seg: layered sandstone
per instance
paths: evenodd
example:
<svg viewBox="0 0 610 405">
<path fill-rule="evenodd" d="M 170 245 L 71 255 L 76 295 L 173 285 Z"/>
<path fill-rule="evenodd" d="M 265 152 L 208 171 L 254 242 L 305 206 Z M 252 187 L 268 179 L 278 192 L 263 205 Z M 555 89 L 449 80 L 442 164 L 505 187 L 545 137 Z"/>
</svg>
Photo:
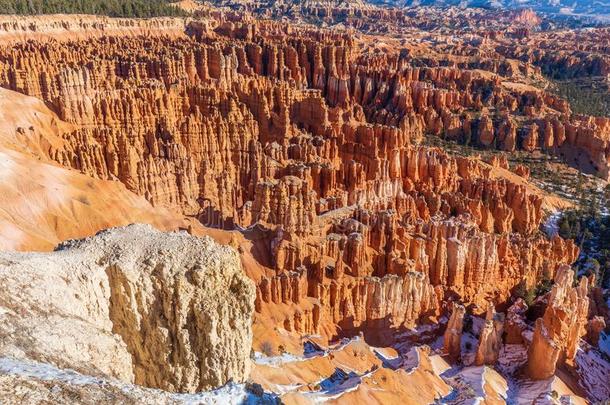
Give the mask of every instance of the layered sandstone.
<svg viewBox="0 0 610 405">
<path fill-rule="evenodd" d="M 2 300 L 2 333 L 5 337 L 0 345 L 1 356 L 45 362 L 61 368 L 68 368 L 90 375 L 116 378 L 125 382 L 172 391 L 191 392 L 218 387 L 229 381 L 244 381 L 248 376 L 254 294 L 252 282 L 243 274 L 237 253 L 230 248 L 218 245 L 208 238 L 196 238 L 183 233 L 162 233 L 144 225 L 134 225 L 102 232 L 89 239 L 65 242 L 55 252 L 38 254 L 4 253 L 0 255 L 0 279 L 5 295 Z"/>
<path fill-rule="evenodd" d="M 544 275 L 552 277 L 558 265 L 575 260 L 576 246 L 557 237 L 549 240 L 536 232 L 542 221 L 545 198 L 536 188 L 475 158 L 454 157 L 441 150 L 417 145 L 428 131 L 445 131 L 453 138 L 469 132 L 473 140 L 481 130 L 489 140 L 493 119 L 462 121 L 460 110 L 488 108 L 482 100 L 491 87 L 495 96 L 487 104 L 510 104 L 515 111 L 541 103 L 545 96 L 508 90 L 494 78 L 475 71 L 432 66 L 411 67 L 405 54 L 364 52 L 359 38 L 339 32 L 253 19 L 235 14 L 220 14 L 189 24 L 183 36 L 163 35 L 163 26 L 156 27 L 155 36 L 121 35 L 108 31 L 108 36 L 69 42 L 35 41 L 24 43 L 5 42 L 0 47 L 0 84 L 45 101 L 66 125 L 58 130 L 54 142 L 43 143 L 39 156 L 97 179 L 119 181 L 131 192 L 146 198 L 151 204 L 192 216 L 206 225 L 250 233 L 264 271 L 257 278 L 257 310 L 282 306 L 280 324 L 289 330 L 304 333 L 349 333 L 369 327 L 409 328 L 425 317 L 436 317 L 446 296 L 455 295 L 483 311 L 488 300 L 502 304 L 520 281 L 531 286 Z M 29 126 L 12 130 L 30 138 Z"/>
<path fill-rule="evenodd" d="M 396 121 L 413 107 L 424 117 L 427 129 L 432 133 L 485 147 L 509 151 L 520 149 L 527 151 L 540 150 L 560 156 L 568 163 L 607 179 L 610 135 L 607 128 L 607 117 L 583 117 L 573 114 L 567 102 L 530 84 L 545 81 L 544 75 L 557 79 L 604 77 L 610 72 L 610 59 L 607 46 L 610 30 L 606 27 L 588 30 L 531 29 L 542 24 L 540 17 L 523 10 L 519 13 L 477 9 L 415 7 L 407 9 L 375 7 L 365 2 L 314 2 L 306 5 L 301 2 L 282 1 L 245 2 L 238 0 L 215 0 L 216 4 L 244 10 L 268 17 L 280 18 L 288 12 L 294 20 L 314 21 L 319 24 L 343 25 L 383 40 L 379 46 L 363 45 L 369 51 L 384 50 L 358 66 L 359 74 L 355 85 L 367 84 L 364 91 L 349 92 L 349 83 L 340 78 L 332 80 L 333 86 L 325 89 L 335 90 L 340 82 L 343 94 L 368 95 L 361 104 L 366 107 L 371 101 L 369 118 Z M 426 70 L 434 73 L 424 79 L 420 76 L 415 81 L 425 83 L 416 90 L 410 81 Z M 410 70 L 406 63 L 410 58 L 426 65 Z M 386 57 L 393 50 L 411 58 Z M 478 119 L 468 110 L 471 106 L 483 112 Z M 555 21 L 545 20 L 544 25 L 552 28 Z M 388 65 L 391 69 L 379 69 Z M 568 131 L 573 136 L 566 138 Z"/>
<path fill-rule="evenodd" d="M 182 18 L 166 18 L 162 17 L 149 19 L 112 18 L 104 16 L 84 15 L 64 15 L 59 17 L 55 15 L 42 15 L 25 17 L 12 15 L 0 15 L 0 41 L 7 42 L 15 42 L 33 39 L 58 39 L 67 41 L 95 37 L 100 37 L 110 35 L 153 35 L 157 34 L 183 36 L 187 20 Z"/>
<path fill-rule="evenodd" d="M 541 73 L 555 70 L 566 76 L 606 72 L 605 30 L 581 30 L 579 49 L 556 50 L 562 34 L 530 31 L 532 15 L 513 16 L 481 10 L 385 9 L 362 2 L 217 1 L 247 12 L 202 9 L 200 19 L 119 20 L 85 16 L 24 18 L 0 22 L 0 151 L 6 180 L 0 188 L 2 233 L 11 249 L 47 249 L 60 239 L 87 235 L 108 226 L 143 221 L 164 229 L 186 228 L 199 234 L 201 224 L 218 229 L 205 231 L 239 248 L 244 267 L 255 289 L 238 273 L 234 255 L 182 234 L 144 247 L 129 241 L 106 242 L 113 254 L 88 241 L 49 256 L 29 256 L 28 263 L 52 257 L 52 271 L 41 275 L 26 264 L 9 264 L 41 278 L 69 298 L 42 303 L 53 311 L 95 321 L 94 327 L 53 315 L 70 342 L 101 342 L 82 351 L 45 338 L 52 328 L 42 315 L 34 352 L 22 354 L 21 340 L 4 342 L 11 354 L 172 391 L 195 391 L 246 378 L 251 335 L 248 318 L 255 308 L 256 351 L 264 346 L 277 357 L 261 361 L 282 362 L 286 348 L 299 355 L 305 350 L 302 335 L 319 336 L 320 342 L 361 333 L 368 344 L 393 343 L 424 321 L 437 323 L 447 302 L 456 302 L 445 333 L 445 351 L 453 362 L 460 358 L 466 305 L 475 317 L 494 305 L 504 309 L 518 284 L 533 289 L 541 278 L 557 277 L 546 315 L 538 322 L 530 349 L 530 374 L 536 378 L 552 375 L 558 362 L 574 359 L 587 320 L 583 289 L 570 289 L 564 266 L 579 255 L 575 243 L 539 233 L 546 211 L 557 202 L 528 181 L 531 174 L 526 166 L 510 167 L 506 155 L 484 161 L 427 146 L 428 136 L 523 156 L 551 154 L 602 177 L 608 177 L 609 119 L 574 115 L 568 102 L 536 86 L 548 84 Z M 449 393 L 439 376 L 439 361 L 420 348 L 390 359 L 364 343 L 342 345 L 312 358 L 277 367 L 257 365 L 259 383 L 300 404 L 314 391 L 317 399 L 336 400 L 324 385 L 340 381 L 354 391 L 342 392 L 346 401 L 432 401 Z M 492 365 L 499 357 L 504 327 L 509 344 L 527 343 L 526 305 L 519 301 L 508 310 L 506 323 L 491 309 L 481 331 L 475 363 Z M 481 392 L 497 379 L 487 366 L 478 368 L 468 386 Z M 33 327 L 13 313 L 7 324 L 23 339 Z M 7 270 L 7 278 L 38 297 L 42 290 Z M 91 262 L 68 259 L 69 251 L 91 250 Z M 23 303 L 9 301 L 16 309 L 37 310 L 25 292 Z M 249 12 L 275 18 L 290 16 L 292 22 L 256 19 Z M 299 23 L 310 20 L 335 27 L 330 29 Z M 602 323 L 588 324 L 592 341 Z M 410 392 L 408 384 L 426 386 L 426 392 Z M 483 393 L 492 401 L 502 400 L 497 392 Z"/>
<path fill-rule="evenodd" d="M 461 353 L 461 339 L 464 321 L 465 311 L 466 313 L 464 306 L 453 302 L 451 315 L 447 324 L 446 330 L 444 334 L 444 353 L 454 362 L 460 359 Z"/>
<path fill-rule="evenodd" d="M 574 360 L 579 344 L 580 338 L 584 335 L 587 322 L 589 300 L 587 296 L 588 292 L 588 278 L 582 277 L 577 287 L 572 287 L 575 272 L 568 266 L 560 266 L 555 279 L 555 283 L 548 297 L 548 304 L 543 317 L 536 320 L 533 338 L 528 350 L 528 360 L 527 367 L 528 375 L 533 379 L 546 379 L 555 374 L 556 365 L 559 361 Z"/>
</svg>

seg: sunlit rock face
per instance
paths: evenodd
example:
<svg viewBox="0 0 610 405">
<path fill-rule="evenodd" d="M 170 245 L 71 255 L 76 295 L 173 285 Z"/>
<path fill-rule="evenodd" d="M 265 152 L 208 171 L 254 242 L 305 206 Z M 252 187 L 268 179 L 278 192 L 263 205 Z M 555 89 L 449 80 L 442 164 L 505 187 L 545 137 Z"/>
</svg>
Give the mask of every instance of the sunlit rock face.
<svg viewBox="0 0 610 405">
<path fill-rule="evenodd" d="M 56 367 L 72 369 L 92 376 L 111 377 L 129 383 L 176 392 L 193 392 L 219 387 L 230 381 L 242 382 L 249 376 L 249 358 L 252 335 L 251 326 L 255 294 L 254 284 L 243 273 L 237 253 L 231 248 L 218 245 L 210 239 L 192 237 L 185 233 L 162 233 L 146 225 L 133 225 L 102 232 L 92 238 L 64 243 L 53 253 L 0 253 L 0 279 L 5 295 L 2 300 L 2 332 L 5 337 L 0 345 L 0 354 L 4 356 L 50 363 Z"/>
<path fill-rule="evenodd" d="M 33 277 L 59 277 L 57 287 L 74 310 L 96 318 L 95 332 L 66 322 L 61 331 L 72 340 L 96 338 L 99 349 L 74 350 L 57 347 L 32 354 L 58 365 L 170 391 L 197 391 L 248 379 L 250 348 L 254 349 L 251 380 L 288 401 L 333 399 L 340 381 L 342 400 L 430 402 L 470 396 L 470 387 L 482 398 L 506 399 L 508 372 L 502 367 L 512 359 L 533 378 L 549 382 L 538 386 L 541 397 L 557 389 L 556 365 L 579 371 L 605 362 L 580 337 L 594 343 L 603 328 L 603 293 L 586 309 L 587 286 L 567 286 L 565 268 L 579 255 L 575 243 L 539 232 L 548 212 L 568 208 L 571 202 L 541 190 L 527 161 L 542 154 L 601 178 L 608 178 L 610 120 L 573 113 L 570 103 L 548 90 L 545 75 L 552 71 L 562 78 L 608 74 L 607 29 L 544 31 L 545 18 L 530 11 L 511 13 L 476 9 L 381 8 L 363 1 L 216 1 L 229 7 L 221 11 L 206 3 L 197 19 L 121 20 L 91 17 L 0 17 L 0 111 L 0 166 L 6 174 L 0 187 L 0 234 L 16 249 L 50 249 L 58 240 L 89 235 L 111 226 L 144 221 L 157 227 L 210 235 L 239 249 L 239 254 L 185 235 L 153 236 L 137 227 L 144 242 L 101 234 L 106 247 L 89 249 L 93 262 L 82 261 L 98 284 L 62 258 L 95 242 L 78 242 L 43 258 L 66 268 L 44 275 L 28 268 Z M 544 279 L 557 279 L 553 292 L 527 305 L 514 297 L 521 286 L 530 292 Z M 576 382 L 593 398 L 599 375 L 583 378 Z M 375 350 L 388 344 L 405 349 L 391 359 Z M 449 379 L 439 376 L 452 366 L 467 366 Z M 9 341 L 10 354 L 20 354 L 20 342 Z M 331 341 L 356 335 L 362 339 L 335 344 Z M 315 347 L 317 355 L 305 356 L 306 344 Z M 411 393 L 406 387 L 419 384 L 427 389 Z M 251 282 L 241 276 L 238 258 Z M 82 279 L 64 285 L 75 274 Z"/>
<path fill-rule="evenodd" d="M 532 342 L 529 348 L 528 371 L 529 376 L 534 379 L 545 379 L 554 375 L 558 361 L 573 361 L 577 352 L 580 338 L 586 333 L 586 329 L 589 300 L 587 296 L 588 292 L 588 279 L 583 277 L 577 287 L 572 287 L 575 272 L 568 266 L 561 266 L 555 278 L 555 282 L 548 299 L 548 305 L 543 317 L 538 319 L 536 323 Z"/>
<path fill-rule="evenodd" d="M 553 275 L 558 264 L 571 262 L 577 253 L 574 245 L 559 238 L 548 240 L 536 233 L 542 220 L 544 199 L 531 187 L 497 175 L 494 168 L 477 159 L 451 156 L 441 150 L 416 145 L 426 132 L 452 123 L 454 119 L 439 119 L 445 112 L 478 107 L 482 90 L 499 83 L 468 70 L 435 67 L 411 68 L 396 54 L 361 54 L 358 40 L 348 35 L 238 18 L 232 22 L 214 19 L 189 25 L 182 35 L 165 36 L 163 28 L 156 28 L 152 37 L 129 35 L 66 42 L 39 41 L 26 45 L 16 42 L 1 49 L 0 78 L 7 87 L 44 99 L 73 129 L 64 132 L 62 141 L 50 144 L 44 151 L 46 158 L 96 178 L 120 180 L 131 192 L 146 197 L 154 206 L 167 206 L 187 214 L 202 213 L 206 225 L 224 228 L 260 225 L 272 232 L 267 247 L 275 274 L 266 274 L 257 284 L 259 302 L 295 302 L 319 300 L 316 309 L 286 318 L 285 323 L 302 332 L 318 330 L 320 325 L 340 325 L 349 331 L 370 324 L 390 324 L 397 328 L 413 325 L 421 316 L 438 315 L 446 293 L 455 293 L 484 312 L 488 297 L 502 303 L 522 279 L 531 285 L 544 274 Z M 471 131 L 484 145 L 496 137 L 495 121 L 483 117 L 477 124 L 464 121 L 458 129 Z M 498 87 L 495 103 L 544 101 L 541 95 L 518 96 Z M 510 142 L 511 120 L 503 124 L 503 142 Z M 452 83 L 449 90 L 422 85 L 428 83 Z M 92 51 L 99 55 L 92 63 L 89 55 Z"/>
</svg>

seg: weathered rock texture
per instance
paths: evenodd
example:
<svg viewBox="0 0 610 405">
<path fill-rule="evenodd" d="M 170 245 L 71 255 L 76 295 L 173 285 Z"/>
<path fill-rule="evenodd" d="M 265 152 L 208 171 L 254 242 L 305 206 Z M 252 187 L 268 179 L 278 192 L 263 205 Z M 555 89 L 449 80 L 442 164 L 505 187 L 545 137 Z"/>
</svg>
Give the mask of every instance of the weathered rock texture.
<svg viewBox="0 0 610 405">
<path fill-rule="evenodd" d="M 466 312 L 464 306 L 453 302 L 452 307 L 452 312 L 448 322 L 446 330 L 444 334 L 444 353 L 454 362 L 460 359 L 461 353 L 461 340 L 464 321 L 464 317 Z"/>
<path fill-rule="evenodd" d="M 257 275 L 257 311 L 273 313 L 285 329 L 302 333 L 351 334 L 356 330 L 405 329 L 423 318 L 438 316 L 443 302 L 452 296 L 483 311 L 488 301 L 504 304 L 520 281 L 531 287 L 544 276 L 552 277 L 560 264 L 573 262 L 578 252 L 575 245 L 558 237 L 549 239 L 537 232 L 543 218 L 544 194 L 496 161 L 493 166 L 476 158 L 454 157 L 440 149 L 420 145 L 423 137 L 440 135 L 508 150 L 537 148 L 549 127 L 558 132 L 548 143 L 576 143 L 591 139 L 603 164 L 605 143 L 596 139 L 606 132 L 604 123 L 590 118 L 572 118 L 564 100 L 528 87 L 506 84 L 493 73 L 510 68 L 487 64 L 443 64 L 423 58 L 424 66 L 415 67 L 410 45 L 400 50 L 372 44 L 344 31 L 266 21 L 234 13 L 212 13 L 204 19 L 188 22 L 183 35 L 174 35 L 176 26 L 152 22 L 145 28 L 156 35 L 109 34 L 81 40 L 0 41 L 0 85 L 45 101 L 69 127 L 61 131 L 58 142 L 43 144 L 42 157 L 95 178 L 119 181 L 130 191 L 145 198 L 155 206 L 166 206 L 218 228 L 242 230 L 253 242 L 257 261 L 267 268 Z M 386 18 L 377 8 L 370 8 L 371 15 Z M 22 136 L 30 135 L 30 128 L 18 128 Z"/>
<path fill-rule="evenodd" d="M 503 337 L 505 316 L 501 313 L 496 313 L 492 303 L 490 303 L 487 312 L 485 322 L 479 337 L 479 343 L 475 358 L 475 365 L 494 365 L 498 359 L 500 351 L 502 347 L 502 341 Z"/>
<path fill-rule="evenodd" d="M 187 19 L 175 18 L 160 18 L 140 19 L 112 18 L 104 16 L 84 15 L 56 16 L 52 15 L 42 15 L 25 17 L 12 15 L 0 15 L 0 41 L 7 42 L 13 42 L 26 41 L 32 39 L 74 40 L 113 35 L 131 36 L 146 35 L 183 36 Z"/>
<path fill-rule="evenodd" d="M 145 198 L 130 191 L 121 182 L 92 178 L 75 170 L 60 166 L 49 159 L 46 152 L 50 146 L 63 144 L 62 134 L 74 127 L 62 120 L 39 99 L 0 87 L 0 207 L 0 250 L 16 250 L 49 251 L 61 242 L 70 239 L 78 239 L 93 235 L 100 230 L 135 223 L 148 223 L 161 230 L 187 229 L 191 226 L 198 230 L 202 229 L 196 219 L 188 218 L 166 207 L 154 207 Z"/>
<path fill-rule="evenodd" d="M 245 381 L 249 372 L 249 358 L 252 336 L 251 325 L 254 308 L 254 285 L 242 272 L 237 251 L 218 245 L 209 238 L 196 238 L 184 233 L 162 233 L 144 225 L 133 225 L 103 232 L 89 239 L 64 243 L 55 252 L 40 254 L 0 253 L 0 285 L 3 293 L 0 302 L 0 355 L 47 362 L 62 368 L 69 368 L 88 374 L 118 378 L 124 381 L 171 391 L 192 392 L 217 387 L 229 381 Z"/>
<path fill-rule="evenodd" d="M 574 279 L 574 271 L 568 266 L 560 266 L 555 279 L 555 283 L 548 297 L 548 305 L 543 317 L 536 320 L 533 338 L 528 350 L 528 360 L 527 367 L 528 375 L 534 379 L 545 379 L 554 375 L 558 361 L 574 360 L 579 344 L 580 339 L 586 332 L 587 319 L 589 300 L 587 296 L 588 292 L 588 281 L 587 277 L 581 277 L 578 287 L 571 287 Z"/>
<path fill-rule="evenodd" d="M 608 74 L 607 30 L 581 30 L 578 34 L 530 31 L 537 19 L 526 13 L 515 16 L 479 10 L 378 8 L 363 1 L 216 0 L 246 13 L 203 8 L 200 19 L 118 20 L 83 16 L 0 19 L 0 86 L 23 95 L 23 110 L 37 110 L 0 135 L 22 154 L 0 190 L 0 202 L 38 195 L 36 207 L 52 197 L 64 197 L 43 215 L 12 201 L 9 210 L 2 210 L 2 233 L 15 234 L 12 222 L 27 216 L 51 229 L 82 221 L 87 232 L 102 227 L 106 204 L 87 201 L 98 190 L 117 190 L 108 204 L 136 195 L 140 201 L 119 206 L 129 222 L 129 206 L 169 210 L 236 235 L 248 275 L 256 282 L 256 327 L 287 339 L 313 333 L 324 339 L 364 332 L 366 339 L 400 336 L 423 319 L 437 320 L 446 302 L 463 302 L 477 316 L 491 303 L 503 307 L 521 282 L 530 288 L 576 258 L 578 250 L 572 242 L 539 233 L 545 210 L 557 202 L 527 181 L 530 173 L 525 166 L 510 167 L 506 158 L 459 157 L 426 144 L 438 138 L 498 151 L 555 154 L 574 166 L 607 178 L 610 152 L 610 120 L 573 114 L 568 102 L 537 87 L 546 83 L 542 73 L 556 72 L 562 77 Z M 99 346 L 69 352 L 64 361 L 78 369 L 99 358 L 100 373 L 174 390 L 193 390 L 244 377 L 245 370 L 236 359 L 249 349 L 246 334 L 239 348 L 224 343 L 229 329 L 242 331 L 243 318 L 207 329 L 213 322 L 196 310 L 206 300 L 194 286 L 203 283 L 195 264 L 177 270 L 143 260 L 143 280 L 115 263 L 113 254 L 87 266 L 104 268 L 69 284 L 88 298 L 90 286 L 102 303 L 73 310 L 99 315 Z M 572 320 L 572 301 L 560 299 L 539 324 L 530 355 L 541 376 L 556 367 L 554 359 L 573 356 L 583 320 Z M 491 315 L 480 336 L 478 363 L 493 363 L 499 350 L 500 323 Z M 458 306 L 450 320 L 445 343 L 451 358 L 459 358 L 464 307 Z M 522 343 L 527 331 L 522 308 L 514 307 L 505 326 L 514 343 Z M 385 369 L 365 377 L 366 368 L 358 378 L 402 387 L 404 382 Z M 230 371 L 213 362 L 225 360 L 220 348 L 209 359 L 204 347 L 216 347 L 214 341 L 231 353 Z M 48 166 L 36 165 L 36 177 L 15 180 L 28 166 L 26 156 L 33 156 Z M 319 26 L 254 18 L 249 13 L 314 21 Z M 366 389 L 352 395 L 391 401 L 381 393 Z M 222 291 L 232 297 L 243 289 L 226 282 Z M 29 225 L 27 234 L 46 240 L 46 234 Z M 67 173 L 60 188 L 47 179 Z M 111 365 L 101 357 L 106 351 L 117 353 Z M 49 305 L 72 314 L 59 300 Z M 575 35 L 572 45 L 562 43 L 563 36 Z M 119 187 L 95 188 L 102 181 Z M 209 375 L 208 367 L 218 368 L 218 375 Z M 51 328 L 43 319 L 41 332 Z M 91 187 L 82 179 L 95 179 Z"/>
<path fill-rule="evenodd" d="M 504 329 L 506 333 L 505 338 L 505 343 L 510 344 L 524 344 L 523 332 L 527 329 L 527 324 L 525 321 L 525 316 L 528 306 L 522 298 L 518 298 L 512 306 L 507 310 L 506 321 L 504 325 Z"/>
</svg>

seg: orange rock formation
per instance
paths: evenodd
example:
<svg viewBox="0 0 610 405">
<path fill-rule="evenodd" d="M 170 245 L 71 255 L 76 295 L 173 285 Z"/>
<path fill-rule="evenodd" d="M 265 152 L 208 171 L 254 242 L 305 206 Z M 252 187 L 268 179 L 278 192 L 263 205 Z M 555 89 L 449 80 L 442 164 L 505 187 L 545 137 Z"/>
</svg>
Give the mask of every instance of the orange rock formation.
<svg viewBox="0 0 610 405">
<path fill-rule="evenodd" d="M 556 274 L 555 283 L 548 297 L 548 305 L 543 317 L 536 320 L 533 338 L 528 351 L 527 373 L 533 379 L 546 379 L 555 374 L 556 365 L 559 361 L 574 360 L 580 339 L 585 333 L 589 301 L 587 296 L 588 292 L 588 278 L 582 277 L 577 287 L 571 287 L 574 277 L 574 271 L 568 266 L 561 266 Z"/>
<path fill-rule="evenodd" d="M 475 362 L 476 365 L 494 364 L 498 359 L 502 344 L 504 328 L 504 314 L 500 313 L 496 313 L 493 304 L 489 303 L 484 325 L 481 331 L 479 339 L 479 345 L 476 353 Z"/>
<path fill-rule="evenodd" d="M 271 390 L 280 385 L 303 384 L 281 398 L 301 404 L 319 379 L 347 375 L 340 364 L 356 366 L 358 387 L 343 399 L 433 401 L 450 392 L 426 349 L 413 349 L 418 362 L 412 373 L 388 371 L 369 344 L 386 344 L 422 322 L 438 323 L 448 302 L 453 307 L 444 337 L 444 351 L 452 361 L 459 361 L 466 308 L 475 316 L 487 312 L 474 361 L 478 365 L 493 365 L 500 355 L 505 330 L 507 344 L 528 344 L 527 305 L 519 299 L 508 309 L 506 320 L 493 308 L 506 309 L 518 284 L 532 289 L 543 277 L 556 279 L 544 316 L 536 321 L 526 371 L 534 380 L 552 377 L 558 364 L 575 360 L 581 335 L 594 343 L 604 322 L 596 317 L 587 324 L 588 280 L 573 288 L 569 266 L 579 254 L 575 243 L 539 233 L 546 211 L 570 204 L 533 186 L 526 165 L 511 166 L 505 155 L 486 159 L 454 155 L 429 143 L 434 137 L 507 154 L 554 154 L 569 164 L 606 179 L 610 178 L 610 118 L 575 115 L 567 101 L 542 89 L 551 70 L 562 78 L 609 74 L 606 28 L 565 32 L 532 30 L 541 20 L 527 11 L 516 14 L 481 10 L 380 8 L 363 2 L 214 1 L 232 10 L 182 4 L 197 11 L 199 18 L 134 20 L 84 16 L 0 17 L 0 202 L 0 248 L 47 250 L 63 239 L 86 236 L 106 227 L 145 221 L 163 229 L 186 229 L 195 234 L 207 233 L 238 248 L 246 271 L 256 284 L 254 345 L 300 350 L 303 335 L 317 335 L 322 342 L 363 332 L 363 340 L 288 367 L 286 376 L 273 367 L 256 364 L 254 380 Z M 404 384 L 423 384 L 430 392 L 405 393 Z M 603 293 L 597 290 L 592 313 L 602 315 Z M 495 380 L 487 366 L 472 374 Z M 290 14 L 292 22 L 272 20 Z M 380 384 L 393 390 L 376 391 Z"/>
<path fill-rule="evenodd" d="M 430 67 L 412 68 L 400 54 L 367 54 L 357 38 L 343 33 L 251 20 L 240 15 L 219 15 L 188 24 L 183 35 L 175 35 L 175 24 L 151 23 L 152 36 L 118 35 L 111 30 L 96 39 L 15 42 L 8 38 L 0 48 L 0 85 L 43 100 L 70 126 L 57 131 L 60 142 L 45 142 L 40 152 L 44 158 L 101 180 L 118 180 L 131 192 L 144 197 L 155 207 L 166 207 L 198 218 L 206 225 L 252 233 L 258 261 L 267 268 L 257 280 L 257 309 L 276 303 L 291 308 L 278 323 L 300 333 L 349 334 L 356 330 L 399 329 L 412 326 L 423 317 L 437 316 L 445 298 L 453 294 L 483 310 L 488 300 L 502 304 L 522 279 L 531 285 L 544 275 L 552 276 L 559 264 L 575 260 L 576 246 L 557 237 L 550 240 L 536 233 L 543 218 L 543 197 L 531 186 L 498 173 L 478 159 L 451 156 L 441 150 L 417 145 L 427 131 L 446 131 L 449 137 L 486 132 L 482 140 L 490 140 L 494 120 L 461 121 L 460 110 L 483 107 L 482 92 L 492 87 L 495 97 L 485 102 L 524 108 L 530 104 L 559 102 L 544 95 L 507 91 L 497 80 L 466 69 Z M 30 128 L 20 127 L 15 130 L 24 137 L 32 136 Z"/>
<path fill-rule="evenodd" d="M 448 322 L 444 337 L 444 353 L 454 362 L 460 359 L 461 353 L 461 339 L 464 321 L 464 317 L 466 312 L 464 306 L 459 304 L 453 303 L 451 316 Z"/>
</svg>

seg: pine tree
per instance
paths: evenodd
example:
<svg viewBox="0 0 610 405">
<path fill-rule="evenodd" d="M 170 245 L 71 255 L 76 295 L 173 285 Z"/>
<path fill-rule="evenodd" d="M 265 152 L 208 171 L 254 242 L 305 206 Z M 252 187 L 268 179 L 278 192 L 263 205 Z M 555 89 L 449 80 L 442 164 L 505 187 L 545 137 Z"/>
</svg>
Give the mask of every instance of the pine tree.
<svg viewBox="0 0 610 405">
<path fill-rule="evenodd" d="M 170 4 L 172 0 L 0 0 L 0 14 L 7 14 L 30 15 L 61 13 L 70 14 L 95 14 L 106 15 L 116 17 L 144 17 L 167 16 L 185 16 L 189 14 L 184 11 Z"/>
</svg>

